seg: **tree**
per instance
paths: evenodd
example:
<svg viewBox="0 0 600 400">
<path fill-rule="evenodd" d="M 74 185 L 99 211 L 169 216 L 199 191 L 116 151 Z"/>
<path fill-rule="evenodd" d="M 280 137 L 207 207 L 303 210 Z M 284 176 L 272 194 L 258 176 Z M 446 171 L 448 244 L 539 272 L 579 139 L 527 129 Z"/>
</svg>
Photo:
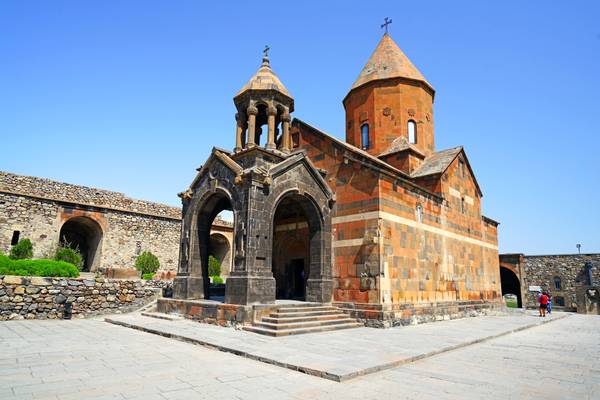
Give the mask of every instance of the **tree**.
<svg viewBox="0 0 600 400">
<path fill-rule="evenodd" d="M 208 270 L 209 276 L 213 277 L 217 276 L 217 277 L 221 275 L 221 265 L 219 261 L 212 255 L 209 256 L 208 265 Z"/>
<path fill-rule="evenodd" d="M 137 257 L 135 264 L 135 268 L 140 271 L 142 275 L 147 274 L 153 274 L 159 269 L 160 265 L 158 258 L 153 254 L 149 251 L 145 251 Z"/>
<path fill-rule="evenodd" d="M 32 244 L 30 240 L 25 238 L 20 240 L 16 245 L 12 246 L 9 257 L 12 259 L 30 259 L 33 257 Z"/>
<path fill-rule="evenodd" d="M 74 248 L 70 247 L 70 243 L 63 243 L 61 242 L 57 248 L 54 258 L 57 261 L 64 261 L 74 265 L 81 271 L 84 264 L 82 255 L 79 251 L 78 247 Z"/>
</svg>

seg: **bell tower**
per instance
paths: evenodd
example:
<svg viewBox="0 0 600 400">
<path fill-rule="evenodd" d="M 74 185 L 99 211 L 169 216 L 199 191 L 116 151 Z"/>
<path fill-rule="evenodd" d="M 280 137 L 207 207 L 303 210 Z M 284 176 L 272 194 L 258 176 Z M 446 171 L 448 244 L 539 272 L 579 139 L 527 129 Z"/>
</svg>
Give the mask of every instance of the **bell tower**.
<svg viewBox="0 0 600 400">
<path fill-rule="evenodd" d="M 236 153 L 246 149 L 261 145 L 261 139 L 265 142 L 264 147 L 268 149 L 277 149 L 288 153 L 291 148 L 291 139 L 289 131 L 291 119 L 290 115 L 294 110 L 294 100 L 271 68 L 268 55 L 269 47 L 265 46 L 262 64 L 258 70 L 234 97 L 234 103 L 237 109 L 236 118 L 236 144 L 234 149 Z M 263 133 L 267 133 L 265 139 Z"/>
<path fill-rule="evenodd" d="M 434 89 L 393 40 L 387 32 L 387 25 L 390 21 L 386 21 L 386 31 L 379 43 L 343 101 L 346 114 L 346 141 L 351 144 L 364 150 L 375 156 L 396 152 L 401 147 L 405 149 L 409 148 L 422 157 L 426 157 L 435 151 L 434 140 L 433 111 Z"/>
</svg>

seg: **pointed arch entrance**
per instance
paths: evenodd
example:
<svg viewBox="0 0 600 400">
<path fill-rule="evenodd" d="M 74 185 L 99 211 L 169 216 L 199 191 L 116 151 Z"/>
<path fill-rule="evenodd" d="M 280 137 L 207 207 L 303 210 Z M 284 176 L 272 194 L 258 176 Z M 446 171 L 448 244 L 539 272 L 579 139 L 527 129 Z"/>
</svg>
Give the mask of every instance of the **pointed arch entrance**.
<svg viewBox="0 0 600 400">
<path fill-rule="evenodd" d="M 62 226 L 59 235 L 59 240 L 61 244 L 78 250 L 82 256 L 83 260 L 82 272 L 86 272 L 95 271 L 100 261 L 100 246 L 103 234 L 102 230 L 99 224 L 91 218 L 83 216 L 78 216 L 68 219 Z"/>
<path fill-rule="evenodd" d="M 307 294 L 307 284 L 311 276 L 321 276 L 321 263 L 323 256 L 323 222 L 319 210 L 309 197 L 293 192 L 283 196 L 277 204 L 273 217 L 272 271 L 276 284 L 276 299 L 283 299 L 306 300 Z"/>
<path fill-rule="evenodd" d="M 220 235 L 211 234 L 211 230 L 213 223 L 218 215 L 224 211 L 233 211 L 232 202 L 228 194 L 223 191 L 218 190 L 209 194 L 204 202 L 200 204 L 196 217 L 194 221 L 195 229 L 192 229 L 192 252 L 190 262 L 190 269 L 191 275 L 202 278 L 203 292 L 199 297 L 206 299 L 210 299 L 210 277 L 208 268 L 209 262 L 209 258 L 211 255 L 221 261 L 221 268 L 225 268 L 230 269 L 227 263 L 231 263 L 231 258 L 232 251 L 226 238 L 221 239 Z"/>
</svg>

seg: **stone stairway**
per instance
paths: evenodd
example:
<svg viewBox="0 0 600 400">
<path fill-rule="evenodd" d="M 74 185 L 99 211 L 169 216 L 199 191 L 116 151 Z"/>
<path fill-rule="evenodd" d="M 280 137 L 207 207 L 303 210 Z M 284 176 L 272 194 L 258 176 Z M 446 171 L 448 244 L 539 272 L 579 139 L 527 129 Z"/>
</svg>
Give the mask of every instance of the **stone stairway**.
<svg viewBox="0 0 600 400">
<path fill-rule="evenodd" d="M 359 327 L 364 325 L 353 319 L 336 307 L 314 303 L 298 303 L 279 306 L 272 311 L 269 316 L 262 318 L 260 322 L 254 322 L 252 326 L 246 326 L 242 329 L 256 333 L 275 337 L 309 333 L 331 331 Z"/>
</svg>

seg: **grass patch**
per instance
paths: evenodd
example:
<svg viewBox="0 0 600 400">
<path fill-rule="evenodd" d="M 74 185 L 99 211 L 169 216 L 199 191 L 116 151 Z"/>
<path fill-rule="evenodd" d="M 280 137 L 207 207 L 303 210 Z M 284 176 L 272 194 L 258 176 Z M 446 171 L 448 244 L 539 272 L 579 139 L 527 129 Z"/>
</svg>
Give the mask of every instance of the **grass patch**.
<svg viewBox="0 0 600 400">
<path fill-rule="evenodd" d="M 49 260 L 43 259 L 34 260 L 28 259 L 14 260 L 6 256 L 0 255 L 0 275 L 32 276 L 51 277 L 79 277 L 79 270 L 75 265 L 62 261 Z"/>
</svg>

